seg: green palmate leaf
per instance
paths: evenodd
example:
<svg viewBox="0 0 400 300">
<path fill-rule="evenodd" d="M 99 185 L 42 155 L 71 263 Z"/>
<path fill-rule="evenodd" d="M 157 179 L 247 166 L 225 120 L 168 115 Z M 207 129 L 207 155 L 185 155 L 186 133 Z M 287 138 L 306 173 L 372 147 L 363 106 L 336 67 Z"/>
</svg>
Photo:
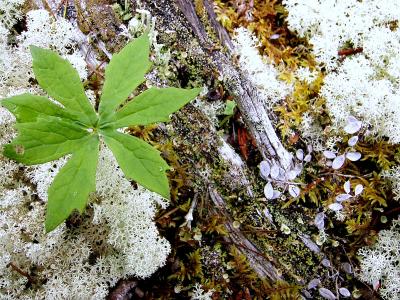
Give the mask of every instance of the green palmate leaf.
<svg viewBox="0 0 400 300">
<path fill-rule="evenodd" d="M 127 44 L 119 53 L 114 55 L 111 60 L 105 71 L 105 82 L 103 88 L 101 99 L 99 107 L 99 112 L 103 123 L 108 121 L 108 118 L 112 113 L 133 91 L 140 84 L 144 81 L 144 76 L 151 66 L 151 62 L 149 60 L 149 47 L 150 49 L 149 39 L 147 34 L 143 34 L 142 36 Z"/>
<path fill-rule="evenodd" d="M 88 100 L 84 92 L 83 86 L 77 72 L 68 61 L 62 58 L 56 53 L 49 50 L 40 48 L 35 46 L 30 47 L 33 60 L 33 69 L 37 80 L 42 88 L 52 97 L 64 105 L 66 109 L 72 111 L 80 116 L 79 120 L 86 125 L 96 125 L 97 117 L 93 107 Z"/>
<path fill-rule="evenodd" d="M 169 121 L 170 115 L 178 110 L 197 96 L 201 90 L 197 88 L 193 89 L 165 88 L 160 89 L 158 88 L 150 88 L 136 97 L 115 114 L 115 120 L 112 124 L 113 127 L 118 128 L 125 127 L 131 125 L 145 125 L 153 123 Z"/>
<path fill-rule="evenodd" d="M 165 171 L 169 169 L 168 165 L 160 156 L 160 152 L 145 142 L 135 137 L 110 130 L 101 132 L 104 134 L 104 139 L 107 145 L 112 151 L 126 177 L 134 180 L 150 190 L 156 192 L 169 200 L 170 196 L 168 180 Z"/>
<path fill-rule="evenodd" d="M 56 176 L 48 191 L 48 198 L 45 227 L 47 232 L 51 231 L 64 221 L 75 209 L 82 213 L 86 206 L 88 198 L 90 193 L 95 191 L 95 185 L 96 174 L 99 152 L 99 141 L 97 135 L 93 135 L 84 142 L 79 150 L 74 152 L 71 158 Z"/>
<path fill-rule="evenodd" d="M 89 132 L 82 127 L 73 123 L 69 120 L 56 117 L 47 116 L 46 118 L 38 118 L 36 122 L 24 123 L 18 123 L 16 127 L 19 133 L 18 137 L 4 147 L 4 154 L 10 158 L 28 165 L 38 164 L 43 163 L 57 159 L 65 155 L 73 152 L 80 147 L 82 142 L 89 137 Z"/>
<path fill-rule="evenodd" d="M 9 110 L 16 118 L 17 122 L 21 123 L 30 122 L 35 122 L 38 117 L 52 116 L 56 116 L 65 118 L 73 120 L 77 118 L 77 116 L 64 110 L 63 108 L 44 97 L 28 94 L 23 94 L 1 100 L 1 105 Z"/>
<path fill-rule="evenodd" d="M 188 90 L 173 88 L 158 89 L 152 88 L 146 91 L 117 111 L 119 107 L 142 81 L 151 64 L 149 60 L 149 40 L 146 34 L 127 45 L 121 52 L 113 56 L 106 70 L 104 87 L 99 108 L 99 117 L 85 95 L 82 84 L 77 73 L 68 62 L 52 51 L 31 46 L 34 72 L 39 83 L 60 105 L 43 97 L 25 94 L 1 100 L 1 105 L 14 114 L 17 121 L 18 136 L 9 144 L 4 146 L 4 153 L 7 157 L 28 165 L 44 163 L 71 154 L 71 158 L 56 176 L 48 191 L 48 201 L 45 226 L 47 231 L 51 231 L 64 221 L 75 210 L 82 212 L 86 205 L 89 194 L 95 190 L 95 181 L 99 150 L 99 136 L 103 137 L 107 145 L 111 149 L 126 177 L 134 180 L 150 190 L 158 193 L 165 198 L 169 198 L 169 186 L 166 172 L 169 168 L 156 149 L 139 139 L 116 131 L 117 128 L 133 125 L 142 125 L 169 120 L 169 116 L 191 100 L 199 93 L 199 89 Z"/>
</svg>

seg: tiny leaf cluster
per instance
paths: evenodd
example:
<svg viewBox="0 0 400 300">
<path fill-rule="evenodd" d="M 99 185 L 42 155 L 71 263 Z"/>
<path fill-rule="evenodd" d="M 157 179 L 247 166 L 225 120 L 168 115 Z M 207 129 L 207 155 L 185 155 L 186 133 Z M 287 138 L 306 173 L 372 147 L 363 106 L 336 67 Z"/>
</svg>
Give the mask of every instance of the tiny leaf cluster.
<svg viewBox="0 0 400 300">
<path fill-rule="evenodd" d="M 169 120 L 169 116 L 198 95 L 200 89 L 158 88 L 150 88 L 126 103 L 128 96 L 145 80 L 145 75 L 151 67 L 149 56 L 150 46 L 148 36 L 145 34 L 126 45 L 119 53 L 114 55 L 105 71 L 105 79 L 97 113 L 86 97 L 84 88 L 77 72 L 70 63 L 54 52 L 34 46 L 30 47 L 33 60 L 33 70 L 37 81 L 54 101 L 41 96 L 25 94 L 3 99 L 0 104 L 16 116 L 18 135 L 11 143 L 4 146 L 4 156 L 27 165 L 40 164 L 58 159 L 66 155 L 70 155 L 70 159 L 61 169 L 48 189 L 48 199 L 45 226 L 47 232 L 52 231 L 65 220 L 75 209 L 83 213 L 90 193 L 96 190 L 96 172 L 99 155 L 100 139 L 104 140 L 105 144 L 110 148 L 126 177 L 135 181 L 166 198 L 170 196 L 168 179 L 166 175 L 169 166 L 160 156 L 160 152 L 139 138 L 122 133 L 118 129 L 135 125 L 145 125 Z"/>
</svg>

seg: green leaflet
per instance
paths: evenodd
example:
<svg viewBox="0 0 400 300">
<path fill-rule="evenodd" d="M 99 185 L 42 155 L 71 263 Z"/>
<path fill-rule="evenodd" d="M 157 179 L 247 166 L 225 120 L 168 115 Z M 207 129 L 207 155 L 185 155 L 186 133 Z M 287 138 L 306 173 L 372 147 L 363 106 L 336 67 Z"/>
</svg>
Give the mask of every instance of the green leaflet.
<svg viewBox="0 0 400 300">
<path fill-rule="evenodd" d="M 97 118 L 95 111 L 85 95 L 82 83 L 77 72 L 68 61 L 62 58 L 56 53 L 49 50 L 40 48 L 35 46 L 30 47 L 33 60 L 33 69 L 37 80 L 42 88 L 52 97 L 64 105 L 67 110 L 70 110 L 80 115 L 80 121 L 86 125 L 95 125 Z"/>
<path fill-rule="evenodd" d="M 81 144 L 79 151 L 74 152 L 71 158 L 62 168 L 56 176 L 48 191 L 48 198 L 45 227 L 47 232 L 51 231 L 64 221 L 75 209 L 82 213 L 86 206 L 88 198 L 90 193 L 95 191 L 96 183 L 95 184 L 97 166 L 99 153 L 99 143 L 98 136 L 94 135 Z"/>
<path fill-rule="evenodd" d="M 109 130 L 111 131 L 104 131 L 104 139 L 107 145 L 112 151 L 116 158 L 125 176 L 138 182 L 145 187 L 155 192 L 168 199 L 170 198 L 168 180 L 164 172 L 169 169 L 168 165 L 160 156 L 160 152 L 145 142 L 135 137 Z"/>
<path fill-rule="evenodd" d="M 40 86 L 52 97 L 63 105 L 62 107 L 44 97 L 26 94 L 3 99 L 0 104 L 16 116 L 18 135 L 11 143 L 4 146 L 4 155 L 9 158 L 28 165 L 40 164 L 57 159 L 69 154 L 71 158 L 56 176 L 48 191 L 48 199 L 45 226 L 47 232 L 51 231 L 64 221 L 75 210 L 82 212 L 86 206 L 89 194 L 95 190 L 95 182 L 99 151 L 99 138 L 102 137 L 115 156 L 126 177 L 133 180 L 164 197 L 169 198 L 169 186 L 166 172 L 170 167 L 160 156 L 159 151 L 140 139 L 115 131 L 118 128 L 136 124 L 145 125 L 151 123 L 169 120 L 169 116 L 191 100 L 199 93 L 199 89 L 188 90 L 173 88 L 158 89 L 152 88 L 142 93 L 117 111 L 120 104 L 125 101 L 135 88 L 144 81 L 144 76 L 151 65 L 149 58 L 149 40 L 146 34 L 130 43 L 112 58 L 106 70 L 105 80 L 98 115 L 85 96 L 83 86 L 76 71 L 68 62 L 52 51 L 30 46 L 33 59 L 33 69 Z"/>
<path fill-rule="evenodd" d="M 89 137 L 89 132 L 80 126 L 73 123 L 69 120 L 64 120 L 60 118 L 47 116 L 46 118 L 38 118 L 36 122 L 28 123 L 18 123 L 16 127 L 19 133 L 18 137 L 9 144 L 4 147 L 4 154 L 8 157 L 19 162 L 29 165 L 40 164 L 60 158 L 80 148 L 83 140 Z"/>
<path fill-rule="evenodd" d="M 103 88 L 101 99 L 99 107 L 99 112 L 103 122 L 108 121 L 108 118 L 112 113 L 122 102 L 126 100 L 129 95 L 145 80 L 144 76 L 148 71 L 151 66 L 151 62 L 149 60 L 149 47 L 150 49 L 149 39 L 147 34 L 143 34 L 143 35 L 127 45 L 117 54 L 114 55 L 111 60 L 105 71 L 105 82 Z"/>
<path fill-rule="evenodd" d="M 158 122 L 164 122 L 169 121 L 170 115 L 195 98 L 199 93 L 201 89 L 189 89 L 191 90 L 175 88 L 170 88 L 165 88 L 161 89 L 157 88 L 151 88 L 145 91 L 136 97 L 116 113 L 115 116 L 116 121 L 112 122 L 112 126 L 117 128 L 126 127 L 132 125 L 145 125 Z"/>
<path fill-rule="evenodd" d="M 22 94 L 10 98 L 4 99 L 1 103 L 3 107 L 7 108 L 10 112 L 14 114 L 19 124 L 20 123 L 31 122 L 35 122 L 38 117 L 51 116 L 55 116 L 60 117 L 67 118 L 72 120 L 77 119 L 77 116 L 64 110 L 63 108 L 55 104 L 48 99 L 44 97 L 28 94 Z"/>
</svg>

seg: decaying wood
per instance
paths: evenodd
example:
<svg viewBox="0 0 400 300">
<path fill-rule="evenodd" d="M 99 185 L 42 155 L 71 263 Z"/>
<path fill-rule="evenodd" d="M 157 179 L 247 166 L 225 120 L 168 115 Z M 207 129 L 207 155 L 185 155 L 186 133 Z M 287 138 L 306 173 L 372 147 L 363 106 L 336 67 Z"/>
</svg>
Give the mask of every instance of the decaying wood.
<svg viewBox="0 0 400 300">
<path fill-rule="evenodd" d="M 216 17 L 211 4 L 208 0 L 203 0 L 204 7 L 206 8 L 211 26 L 213 26 L 222 44 L 229 50 L 227 55 L 220 51 L 215 50 L 210 53 L 215 66 L 227 77 L 227 87 L 236 97 L 235 99 L 241 112 L 246 119 L 246 123 L 252 134 L 255 138 L 259 149 L 265 159 L 277 160 L 286 171 L 293 167 L 293 157 L 283 146 L 274 129 L 268 113 L 265 107 L 261 101 L 267 101 L 267 99 L 260 99 L 257 89 L 248 78 L 247 74 L 237 69 L 232 62 L 232 58 L 235 54 L 233 44 L 225 30 L 216 20 Z M 178 6 L 186 18 L 203 47 L 206 48 L 212 46 L 212 40 L 208 37 L 203 25 L 196 14 L 194 3 L 190 0 L 175 0 Z"/>
<path fill-rule="evenodd" d="M 225 226 L 229 234 L 229 238 L 227 239 L 232 241 L 239 251 L 245 254 L 251 266 L 258 275 L 262 278 L 267 278 L 272 281 L 276 281 L 281 278 L 278 274 L 276 269 L 272 263 L 250 242 L 239 229 L 233 226 L 233 221 L 228 212 L 225 203 L 223 199 L 216 189 L 210 186 L 209 190 L 209 194 L 215 207 L 216 211 L 218 211 L 218 214 L 222 215 L 226 218 Z"/>
</svg>

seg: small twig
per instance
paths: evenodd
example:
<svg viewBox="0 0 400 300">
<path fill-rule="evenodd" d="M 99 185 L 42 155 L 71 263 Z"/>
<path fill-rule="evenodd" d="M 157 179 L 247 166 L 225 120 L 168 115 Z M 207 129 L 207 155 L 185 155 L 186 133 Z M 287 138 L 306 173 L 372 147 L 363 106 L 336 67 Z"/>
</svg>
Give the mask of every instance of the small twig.
<svg viewBox="0 0 400 300">
<path fill-rule="evenodd" d="M 15 271 L 21 275 L 27 278 L 30 283 L 32 284 L 36 282 L 36 280 L 31 277 L 30 274 L 24 271 L 17 266 L 12 262 L 10 262 L 7 266 L 12 268 Z"/>
<path fill-rule="evenodd" d="M 347 56 L 352 55 L 363 52 L 363 48 L 361 47 L 357 47 L 359 48 L 353 48 L 340 50 L 338 51 L 338 55 L 343 56 Z"/>
</svg>

